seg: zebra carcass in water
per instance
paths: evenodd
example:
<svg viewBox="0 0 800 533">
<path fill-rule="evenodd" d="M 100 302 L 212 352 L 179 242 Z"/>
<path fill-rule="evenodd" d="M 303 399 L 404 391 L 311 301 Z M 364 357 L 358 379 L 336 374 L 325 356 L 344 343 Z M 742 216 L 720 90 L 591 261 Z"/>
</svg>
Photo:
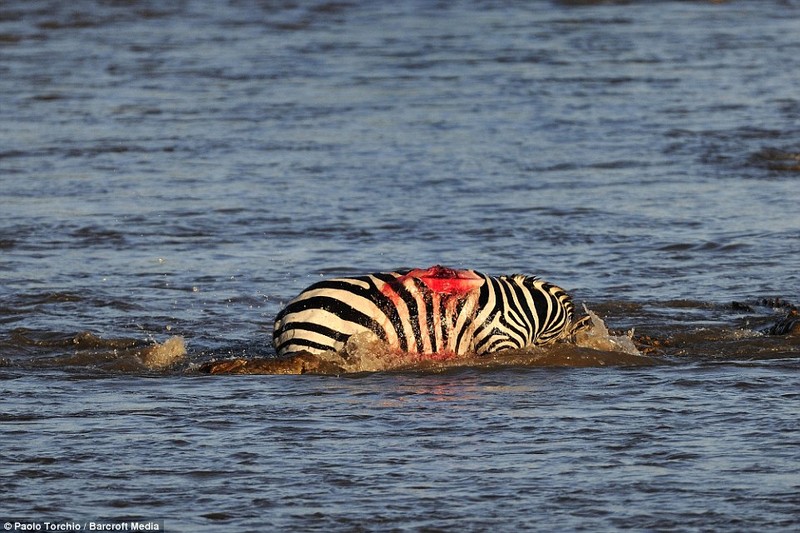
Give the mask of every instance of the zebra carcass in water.
<svg viewBox="0 0 800 533">
<path fill-rule="evenodd" d="M 563 289 L 533 277 L 520 275 L 494 277 L 470 270 L 456 270 L 437 265 L 425 270 L 418 269 L 320 281 L 304 290 L 275 317 L 274 344 L 279 356 L 301 351 L 316 353 L 341 350 L 351 335 L 369 331 L 391 347 L 408 353 L 431 354 L 451 353 L 459 356 L 470 353 L 481 355 L 506 349 L 549 344 L 572 335 L 576 327 L 571 299 Z"/>
<path fill-rule="evenodd" d="M 273 370 L 261 368 L 259 372 L 302 373 L 306 371 L 327 371 L 328 361 L 319 355 L 343 352 L 353 336 L 370 335 L 390 350 L 432 359 L 469 355 L 479 356 L 506 350 L 545 345 L 570 337 L 589 324 L 589 318 L 575 319 L 572 300 L 563 289 L 534 277 L 521 275 L 495 277 L 471 270 L 457 270 L 437 265 L 430 268 L 398 271 L 324 280 L 311 285 L 290 302 L 276 317 L 272 341 L 280 359 L 267 364 Z M 239 362 L 215 362 L 205 371 L 246 373 L 247 361 Z"/>
</svg>

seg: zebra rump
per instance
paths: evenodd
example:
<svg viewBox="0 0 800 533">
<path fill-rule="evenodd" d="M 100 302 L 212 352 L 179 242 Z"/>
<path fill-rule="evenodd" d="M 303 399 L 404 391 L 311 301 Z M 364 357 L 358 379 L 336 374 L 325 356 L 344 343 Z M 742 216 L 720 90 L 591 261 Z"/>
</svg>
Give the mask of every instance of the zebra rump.
<svg viewBox="0 0 800 533">
<path fill-rule="evenodd" d="M 350 336 L 370 331 L 391 348 L 410 353 L 429 354 L 481 355 L 506 350 L 549 344 L 569 337 L 588 324 L 586 318 L 574 321 L 572 300 L 563 289 L 532 276 L 518 275 L 494 277 L 471 270 L 456 270 L 437 265 L 430 268 L 370 274 L 363 276 L 323 280 L 305 289 L 277 315 L 272 341 L 279 356 L 300 352 L 318 354 L 328 351 L 341 352 Z"/>
</svg>

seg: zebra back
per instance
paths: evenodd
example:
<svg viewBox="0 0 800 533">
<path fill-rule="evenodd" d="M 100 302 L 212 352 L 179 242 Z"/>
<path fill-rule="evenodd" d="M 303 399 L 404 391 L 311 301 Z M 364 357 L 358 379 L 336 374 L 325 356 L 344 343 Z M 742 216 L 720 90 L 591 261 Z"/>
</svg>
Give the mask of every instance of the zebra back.
<svg viewBox="0 0 800 533">
<path fill-rule="evenodd" d="M 433 353 L 482 354 L 513 348 L 546 344 L 572 334 L 573 304 L 564 289 L 532 277 L 522 275 L 494 277 L 472 271 L 455 271 L 437 266 L 427 270 L 400 271 L 326 280 L 313 284 L 287 305 L 276 317 L 273 343 L 279 355 L 300 351 L 315 353 L 342 350 L 351 335 L 369 331 L 391 347 L 410 353 L 429 354 Z"/>
<path fill-rule="evenodd" d="M 471 325 L 478 297 L 476 291 L 463 292 L 446 287 L 433 291 L 422 278 L 412 275 L 406 270 L 348 278 L 340 278 L 321 281 L 309 287 L 287 305 L 277 316 L 273 335 L 275 347 L 279 355 L 297 351 L 316 353 L 341 350 L 350 336 L 367 331 L 374 333 L 388 345 L 409 353 L 430 353 L 445 352 L 464 353 L 468 350 L 466 334 Z M 483 280 L 472 280 L 472 285 L 483 284 Z"/>
</svg>

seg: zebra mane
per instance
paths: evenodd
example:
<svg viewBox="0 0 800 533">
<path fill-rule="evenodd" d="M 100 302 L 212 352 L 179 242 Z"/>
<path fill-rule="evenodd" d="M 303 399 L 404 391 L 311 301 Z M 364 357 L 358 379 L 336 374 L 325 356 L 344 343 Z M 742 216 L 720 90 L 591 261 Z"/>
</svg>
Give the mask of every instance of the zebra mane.
<svg viewBox="0 0 800 533">
<path fill-rule="evenodd" d="M 532 283 L 540 279 L 538 276 L 527 275 L 527 274 L 516 273 L 509 276 L 500 276 L 505 277 L 514 281 L 520 281 L 524 283 L 527 282 Z"/>
</svg>

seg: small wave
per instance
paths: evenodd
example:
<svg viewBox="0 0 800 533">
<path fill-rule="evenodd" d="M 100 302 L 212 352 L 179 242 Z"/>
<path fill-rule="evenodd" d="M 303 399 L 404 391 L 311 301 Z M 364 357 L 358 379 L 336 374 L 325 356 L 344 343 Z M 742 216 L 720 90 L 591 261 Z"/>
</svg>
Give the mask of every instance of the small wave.
<svg viewBox="0 0 800 533">
<path fill-rule="evenodd" d="M 10 358 L 3 361 L 3 366 L 9 366 L 43 368 L 59 368 L 80 367 L 95 368 L 115 372 L 135 372 L 145 370 L 161 371 L 172 368 L 185 359 L 187 352 L 184 339 L 179 336 L 173 336 L 161 343 L 127 338 L 104 338 L 88 331 L 73 334 L 37 333 L 23 329 L 17 329 L 11 333 L 11 343 L 18 353 L 24 354 L 25 358 Z"/>
</svg>

